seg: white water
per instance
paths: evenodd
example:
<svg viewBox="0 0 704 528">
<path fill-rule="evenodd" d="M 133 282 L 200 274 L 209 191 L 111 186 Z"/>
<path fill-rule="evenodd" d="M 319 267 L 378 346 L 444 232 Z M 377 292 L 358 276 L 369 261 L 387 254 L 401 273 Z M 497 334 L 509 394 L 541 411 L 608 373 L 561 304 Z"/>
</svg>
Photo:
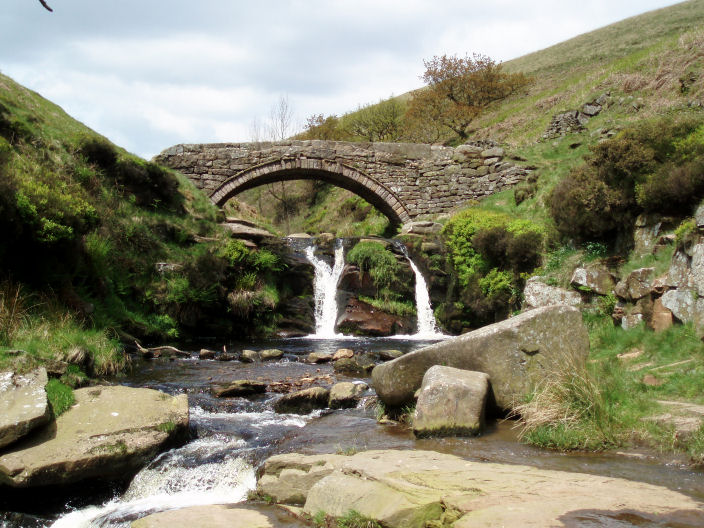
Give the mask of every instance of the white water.
<svg viewBox="0 0 704 528">
<path fill-rule="evenodd" d="M 315 318 L 316 328 L 316 333 L 309 337 L 322 339 L 342 337 L 342 335 L 334 333 L 338 310 L 337 303 L 337 288 L 344 266 L 344 251 L 341 240 L 337 240 L 335 250 L 335 260 L 332 268 L 323 260 L 315 256 L 315 246 L 308 246 L 305 251 L 306 257 L 315 268 L 314 285 Z"/>
<path fill-rule="evenodd" d="M 432 308 L 426 281 L 418 268 L 408 254 L 405 246 L 400 242 L 398 246 L 406 257 L 415 276 L 415 294 L 417 317 L 417 333 L 411 336 L 403 336 L 404 338 L 419 339 L 438 339 L 447 337 L 438 330 L 436 320 Z"/>
<path fill-rule="evenodd" d="M 237 450 L 246 444 L 242 441 L 215 436 L 193 441 L 184 447 L 163 454 L 136 475 L 125 494 L 100 506 L 90 507 L 67 514 L 56 521 L 50 528 L 80 528 L 129 527 L 131 521 L 154 512 L 199 505 L 236 503 L 245 500 L 248 491 L 254 489 L 256 482 L 255 472 L 250 464 L 237 456 Z M 233 451 L 221 460 L 203 463 L 195 461 L 203 458 L 207 459 L 208 455 L 227 450 Z"/>
</svg>

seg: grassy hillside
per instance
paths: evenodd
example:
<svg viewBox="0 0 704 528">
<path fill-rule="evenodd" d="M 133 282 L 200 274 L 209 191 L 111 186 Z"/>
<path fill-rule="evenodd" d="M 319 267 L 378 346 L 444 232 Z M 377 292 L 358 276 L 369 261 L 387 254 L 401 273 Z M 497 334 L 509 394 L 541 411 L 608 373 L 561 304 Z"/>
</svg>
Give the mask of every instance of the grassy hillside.
<svg viewBox="0 0 704 528">
<path fill-rule="evenodd" d="M 66 114 L 62 109 L 5 76 L 0 77 L 0 230 L 3 238 L 0 247 L 0 368 L 11 363 L 27 369 L 36 363 L 84 356 L 83 374 L 101 375 L 121 368 L 125 360 L 119 340 L 129 343 L 141 338 L 147 344 L 198 336 L 227 335 L 235 329 L 243 335 L 258 332 L 273 321 L 273 310 L 279 298 L 275 276 L 282 267 L 280 256 L 267 249 L 251 250 L 229 239 L 218 225 L 222 213 L 184 177 L 125 152 Z M 247 298 L 245 311 L 236 301 Z"/>
</svg>

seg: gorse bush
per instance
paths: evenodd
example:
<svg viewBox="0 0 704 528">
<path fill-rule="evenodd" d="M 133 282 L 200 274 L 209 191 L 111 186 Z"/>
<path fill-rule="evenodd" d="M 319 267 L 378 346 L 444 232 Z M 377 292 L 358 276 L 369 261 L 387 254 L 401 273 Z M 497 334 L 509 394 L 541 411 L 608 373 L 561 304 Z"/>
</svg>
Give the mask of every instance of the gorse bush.
<svg viewBox="0 0 704 528">
<path fill-rule="evenodd" d="M 699 117 L 672 118 L 668 117 L 640 122 L 613 138 L 600 143 L 593 147 L 583 166 L 576 168 L 554 188 L 548 200 L 551 215 L 560 234 L 578 242 L 601 239 L 613 239 L 620 233 L 630 233 L 637 214 L 644 212 L 687 216 L 704 195 L 704 127 Z"/>
</svg>

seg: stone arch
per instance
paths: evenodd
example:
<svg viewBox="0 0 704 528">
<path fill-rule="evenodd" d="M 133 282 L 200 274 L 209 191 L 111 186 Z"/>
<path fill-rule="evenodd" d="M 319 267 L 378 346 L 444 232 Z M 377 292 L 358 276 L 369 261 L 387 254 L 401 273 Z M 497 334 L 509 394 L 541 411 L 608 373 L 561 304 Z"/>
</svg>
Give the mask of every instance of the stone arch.
<svg viewBox="0 0 704 528">
<path fill-rule="evenodd" d="M 274 182 L 303 179 L 312 179 L 324 181 L 348 190 L 362 197 L 386 216 L 396 225 L 411 221 L 410 214 L 399 198 L 388 188 L 369 176 L 354 168 L 334 160 L 299 158 L 283 159 L 255 166 L 245 170 L 228 179 L 211 193 L 210 199 L 221 208 L 232 197 L 248 189 Z"/>
</svg>

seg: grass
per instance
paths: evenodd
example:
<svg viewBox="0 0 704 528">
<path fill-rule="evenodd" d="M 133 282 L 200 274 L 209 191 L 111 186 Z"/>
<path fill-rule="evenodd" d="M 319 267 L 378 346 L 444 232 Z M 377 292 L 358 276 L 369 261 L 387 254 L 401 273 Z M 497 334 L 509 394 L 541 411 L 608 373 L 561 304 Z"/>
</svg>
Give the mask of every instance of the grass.
<svg viewBox="0 0 704 528">
<path fill-rule="evenodd" d="M 590 358 L 586 365 L 580 365 L 568 357 L 535 389 L 528 401 L 516 407 L 516 412 L 522 416 L 521 437 L 529 443 L 543 447 L 564 450 L 581 449 L 600 450 L 618 447 L 634 447 L 644 445 L 662 450 L 688 453 L 694 463 L 702 463 L 704 457 L 702 431 L 684 438 L 676 437 L 672 428 L 649 419 L 663 411 L 657 400 L 668 400 L 704 403 L 704 348 L 691 325 L 677 325 L 657 334 L 643 327 L 625 331 L 613 325 L 608 317 L 586 315 L 585 319 L 589 327 L 591 346 Z M 644 383 L 645 375 L 654 376 L 661 384 L 654 386 Z M 630 359 L 618 356 L 635 352 L 640 354 Z"/>
<path fill-rule="evenodd" d="M 408 316 L 416 316 L 416 311 L 415 304 L 411 301 L 399 301 L 382 299 L 363 296 L 358 296 L 359 300 L 366 303 L 383 312 L 403 317 Z"/>
<path fill-rule="evenodd" d="M 311 521 L 314 527 L 319 528 L 382 528 L 382 525 L 377 521 L 365 516 L 354 510 L 350 510 L 342 516 L 337 518 L 332 517 L 328 515 L 323 511 L 318 511 L 312 516 Z"/>
<path fill-rule="evenodd" d="M 75 399 L 72 388 L 55 379 L 50 379 L 46 386 L 47 397 L 50 403 L 54 417 L 58 417 L 69 409 L 75 402 Z"/>
</svg>

